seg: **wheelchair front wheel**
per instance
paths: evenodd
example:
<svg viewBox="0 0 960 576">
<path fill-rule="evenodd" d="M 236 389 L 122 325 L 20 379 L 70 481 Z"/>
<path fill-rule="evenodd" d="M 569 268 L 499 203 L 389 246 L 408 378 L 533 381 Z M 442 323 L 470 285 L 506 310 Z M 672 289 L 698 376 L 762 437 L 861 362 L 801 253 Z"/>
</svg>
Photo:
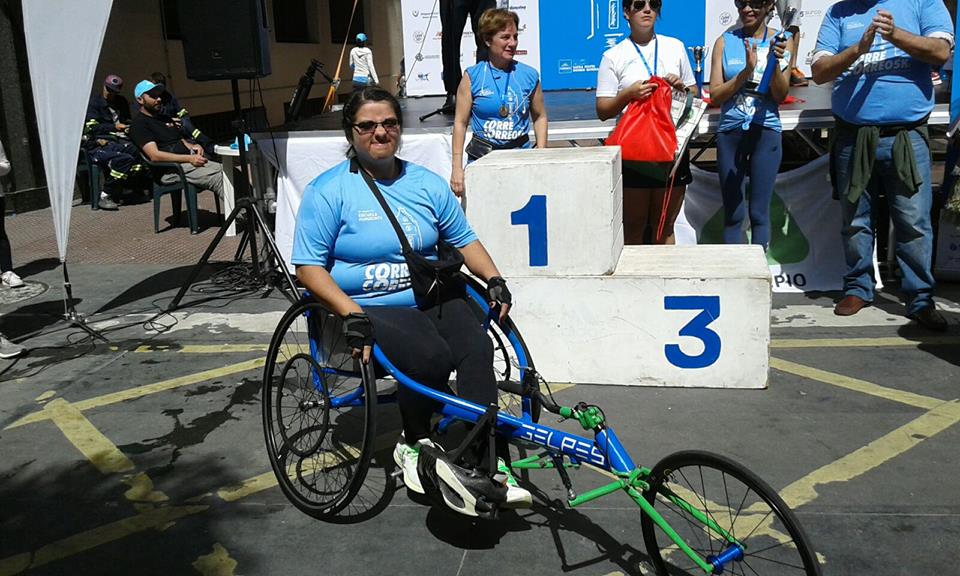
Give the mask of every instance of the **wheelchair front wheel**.
<svg viewBox="0 0 960 576">
<path fill-rule="evenodd" d="M 721 557 L 725 552 L 737 555 L 728 540 L 696 518 L 690 509 L 709 519 L 743 545 L 742 556 L 723 565 L 723 573 L 757 575 L 796 575 L 819 576 L 820 570 L 816 557 L 797 518 L 776 492 L 754 474 L 739 464 L 723 456 L 701 451 L 681 451 L 665 457 L 651 470 L 649 490 L 643 495 L 692 550 L 706 559 Z M 644 513 L 641 521 L 646 550 L 658 575 L 703 573 L 701 569 Z"/>
<path fill-rule="evenodd" d="M 315 301 L 304 300 L 293 305 L 282 318 L 274 334 L 267 354 L 262 383 L 262 415 L 266 445 L 272 468 L 283 493 L 298 509 L 314 517 L 323 518 L 337 513 L 348 505 L 362 485 L 372 453 L 375 430 L 374 416 L 376 405 L 375 380 L 370 365 L 361 365 L 351 357 L 342 333 L 342 320 Z"/>
</svg>

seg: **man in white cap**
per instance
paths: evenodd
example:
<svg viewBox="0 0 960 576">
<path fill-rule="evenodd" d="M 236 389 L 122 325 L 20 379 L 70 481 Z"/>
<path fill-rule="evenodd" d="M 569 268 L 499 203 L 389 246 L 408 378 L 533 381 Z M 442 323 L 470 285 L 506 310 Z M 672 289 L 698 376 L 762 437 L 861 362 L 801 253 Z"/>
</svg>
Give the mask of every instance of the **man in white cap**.
<svg viewBox="0 0 960 576">
<path fill-rule="evenodd" d="M 181 164 L 187 180 L 205 190 L 212 190 L 221 198 L 223 193 L 223 173 L 221 164 L 207 158 L 202 146 L 191 137 L 183 134 L 180 126 L 162 113 L 162 96 L 164 92 L 164 86 L 148 80 L 143 80 L 135 86 L 134 94 L 140 106 L 140 113 L 134 120 L 130 129 L 130 137 L 151 162 L 175 162 Z M 174 182 L 177 178 L 177 174 L 167 174 L 161 177 L 163 182 Z"/>
</svg>

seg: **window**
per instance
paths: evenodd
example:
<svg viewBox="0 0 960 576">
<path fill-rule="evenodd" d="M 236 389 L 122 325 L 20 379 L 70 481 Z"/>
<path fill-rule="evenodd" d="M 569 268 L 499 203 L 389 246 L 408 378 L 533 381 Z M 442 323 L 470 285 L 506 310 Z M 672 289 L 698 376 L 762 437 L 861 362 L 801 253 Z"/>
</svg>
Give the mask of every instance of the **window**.
<svg viewBox="0 0 960 576">
<path fill-rule="evenodd" d="M 178 9 L 178 0 L 161 0 L 161 14 L 164 38 L 168 40 L 182 40 L 183 37 L 181 32 Z"/>
<path fill-rule="evenodd" d="M 273 0 L 273 10 L 275 38 L 277 42 L 294 43 L 317 43 L 319 39 L 317 20 L 316 0 Z"/>
<path fill-rule="evenodd" d="M 336 44 L 342 44 L 346 38 L 351 44 L 355 43 L 355 35 L 364 31 L 364 24 L 363 1 L 361 0 L 357 3 L 356 12 L 352 21 L 352 25 L 348 26 L 353 8 L 354 0 L 330 0 L 331 43 Z"/>
</svg>

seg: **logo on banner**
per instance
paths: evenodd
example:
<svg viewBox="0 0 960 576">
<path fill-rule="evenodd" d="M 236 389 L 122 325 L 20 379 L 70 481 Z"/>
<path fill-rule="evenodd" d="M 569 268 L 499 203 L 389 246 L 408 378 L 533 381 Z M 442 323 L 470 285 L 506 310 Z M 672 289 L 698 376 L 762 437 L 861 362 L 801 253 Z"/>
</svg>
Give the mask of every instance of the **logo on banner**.
<svg viewBox="0 0 960 576">
<path fill-rule="evenodd" d="M 424 31 L 415 31 L 413 34 L 413 39 L 415 43 L 421 43 L 424 39 Z"/>
<path fill-rule="evenodd" d="M 725 11 L 720 14 L 719 22 L 723 27 L 730 26 L 734 21 L 733 15 Z"/>
<path fill-rule="evenodd" d="M 571 60 L 558 60 L 558 73 L 563 74 L 568 74 L 573 72 L 573 64 Z"/>
<path fill-rule="evenodd" d="M 430 73 L 428 72 L 426 73 L 418 73 L 417 78 L 418 76 L 418 80 L 425 82 L 428 82 L 429 80 Z"/>
</svg>

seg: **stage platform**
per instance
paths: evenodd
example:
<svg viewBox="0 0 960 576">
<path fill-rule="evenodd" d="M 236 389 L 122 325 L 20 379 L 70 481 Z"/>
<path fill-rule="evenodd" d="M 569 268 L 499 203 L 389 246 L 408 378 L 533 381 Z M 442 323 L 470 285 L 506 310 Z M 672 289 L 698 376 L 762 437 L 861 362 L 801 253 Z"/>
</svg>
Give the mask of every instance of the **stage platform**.
<svg viewBox="0 0 960 576">
<path fill-rule="evenodd" d="M 601 121 L 595 116 L 595 90 L 544 91 L 545 104 L 549 120 L 549 141 L 605 138 L 615 125 L 615 120 Z M 781 106 L 781 118 L 785 130 L 828 128 L 834 123 L 830 108 L 830 85 L 812 85 L 791 89 L 791 94 L 799 101 Z M 404 132 L 408 135 L 437 133 L 448 134 L 452 131 L 453 115 L 436 114 L 421 122 L 419 118 L 441 107 L 445 101 L 443 96 L 431 97 L 411 97 L 400 100 L 403 113 Z M 341 112 L 336 111 L 305 119 L 274 132 L 274 136 L 295 132 L 322 132 L 341 134 Z M 945 125 L 949 123 L 949 90 L 944 84 L 937 88 L 937 104 L 930 118 L 930 125 Z M 715 132 L 719 123 L 720 109 L 711 107 L 704 116 L 698 128 L 698 135 L 707 135 Z"/>
</svg>

